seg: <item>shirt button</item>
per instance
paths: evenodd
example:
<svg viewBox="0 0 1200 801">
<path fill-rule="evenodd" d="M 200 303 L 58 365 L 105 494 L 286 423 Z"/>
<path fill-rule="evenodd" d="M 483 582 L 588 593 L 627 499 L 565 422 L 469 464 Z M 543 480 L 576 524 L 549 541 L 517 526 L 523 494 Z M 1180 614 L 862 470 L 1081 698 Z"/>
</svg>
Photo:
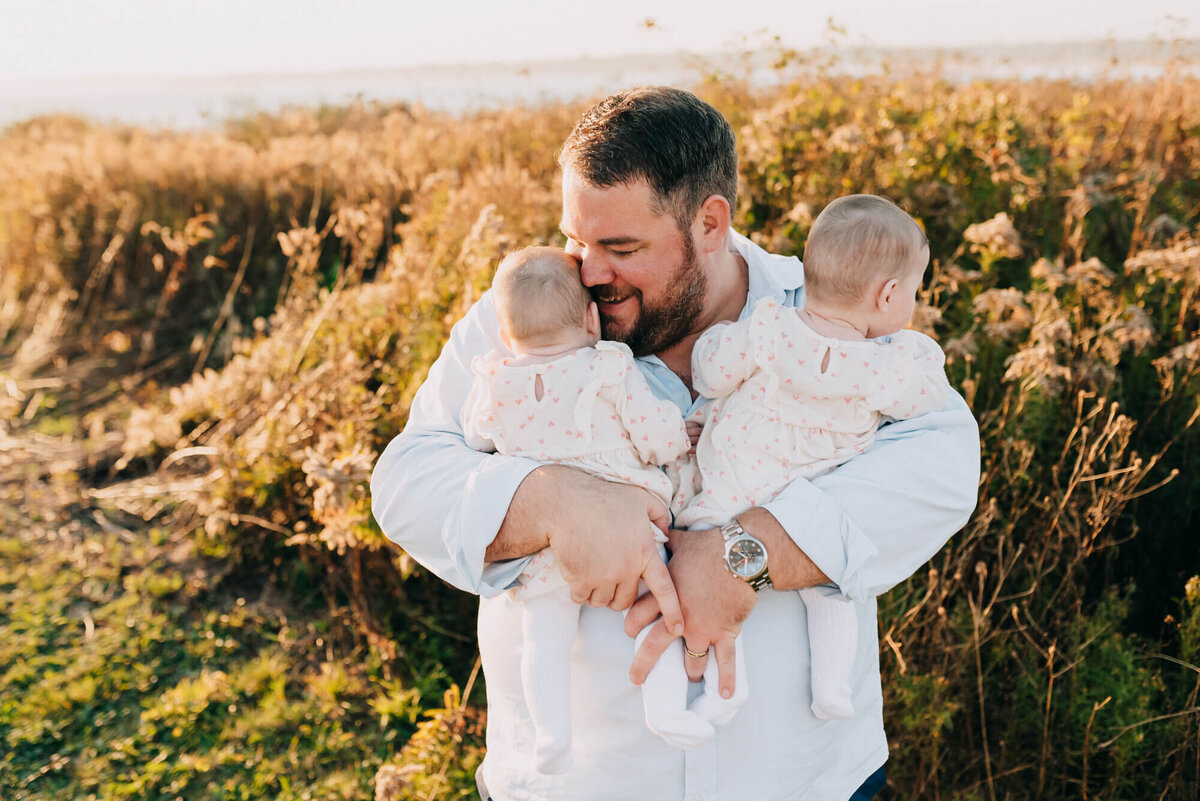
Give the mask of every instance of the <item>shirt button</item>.
<svg viewBox="0 0 1200 801">
<path fill-rule="evenodd" d="M 692 800 L 695 801 L 704 801 L 703 796 L 698 795 Z"/>
</svg>

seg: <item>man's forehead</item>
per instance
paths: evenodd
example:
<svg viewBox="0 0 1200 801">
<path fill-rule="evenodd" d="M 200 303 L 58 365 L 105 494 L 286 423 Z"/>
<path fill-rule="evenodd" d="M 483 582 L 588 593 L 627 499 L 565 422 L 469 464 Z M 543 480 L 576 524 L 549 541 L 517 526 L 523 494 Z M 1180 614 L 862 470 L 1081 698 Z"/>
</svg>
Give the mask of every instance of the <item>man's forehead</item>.
<svg viewBox="0 0 1200 801">
<path fill-rule="evenodd" d="M 563 178 L 562 215 L 560 219 L 560 230 L 569 237 L 605 245 L 628 243 L 659 234 L 664 225 L 671 222 L 652 201 L 653 197 L 648 184 L 643 180 L 606 187 L 594 186 L 565 168 Z"/>
</svg>

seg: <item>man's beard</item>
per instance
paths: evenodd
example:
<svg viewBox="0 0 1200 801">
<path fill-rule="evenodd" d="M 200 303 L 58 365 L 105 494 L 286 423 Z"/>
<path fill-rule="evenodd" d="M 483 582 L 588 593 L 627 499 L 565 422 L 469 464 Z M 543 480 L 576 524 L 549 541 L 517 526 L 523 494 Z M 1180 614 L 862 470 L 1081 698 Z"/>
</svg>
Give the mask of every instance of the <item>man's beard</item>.
<svg viewBox="0 0 1200 801">
<path fill-rule="evenodd" d="M 621 342 L 629 346 L 636 357 L 659 353 L 677 343 L 690 333 L 700 313 L 707 288 L 707 279 L 696 258 L 695 249 L 689 232 L 683 232 L 683 257 L 668 283 L 671 293 L 658 304 L 651 306 L 645 303 L 640 290 L 634 290 L 640 309 L 629 330 L 623 333 L 611 330 L 610 321 L 601 312 L 601 328 L 605 338 Z M 599 287 L 592 287 L 593 294 Z"/>
</svg>

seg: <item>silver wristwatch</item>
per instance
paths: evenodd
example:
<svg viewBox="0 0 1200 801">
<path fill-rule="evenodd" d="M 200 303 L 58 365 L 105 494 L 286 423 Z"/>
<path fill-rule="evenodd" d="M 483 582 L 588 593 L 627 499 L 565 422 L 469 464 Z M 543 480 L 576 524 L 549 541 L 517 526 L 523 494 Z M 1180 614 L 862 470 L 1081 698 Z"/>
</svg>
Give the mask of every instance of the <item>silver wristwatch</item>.
<svg viewBox="0 0 1200 801">
<path fill-rule="evenodd" d="M 732 520 L 720 528 L 724 543 L 724 556 L 726 568 L 736 577 L 749 584 L 752 589 L 758 591 L 772 586 L 767 567 L 768 556 L 764 544 L 757 538 L 747 533 L 736 520 Z"/>
</svg>

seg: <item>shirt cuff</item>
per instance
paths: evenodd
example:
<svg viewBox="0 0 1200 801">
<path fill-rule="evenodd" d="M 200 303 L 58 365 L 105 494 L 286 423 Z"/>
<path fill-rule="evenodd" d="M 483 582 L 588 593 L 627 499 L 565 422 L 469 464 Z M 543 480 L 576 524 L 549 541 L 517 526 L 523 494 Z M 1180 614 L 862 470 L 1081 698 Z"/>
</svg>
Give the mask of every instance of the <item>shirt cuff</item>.
<svg viewBox="0 0 1200 801">
<path fill-rule="evenodd" d="M 860 571 L 864 564 L 878 552 L 875 546 L 828 495 L 805 479 L 795 481 L 774 499 L 762 507 L 773 515 L 797 545 L 846 597 L 854 601 L 868 600 L 871 596 L 862 582 Z"/>
<path fill-rule="evenodd" d="M 496 455 L 484 460 L 468 475 L 460 511 L 447 522 L 446 535 L 456 531 L 461 547 L 450 551 L 455 554 L 455 567 L 476 593 L 484 597 L 496 596 L 515 584 L 517 578 L 529 561 L 530 556 L 490 563 L 485 561 L 485 552 L 501 527 L 514 494 L 525 478 L 543 464 L 529 459 Z"/>
</svg>

